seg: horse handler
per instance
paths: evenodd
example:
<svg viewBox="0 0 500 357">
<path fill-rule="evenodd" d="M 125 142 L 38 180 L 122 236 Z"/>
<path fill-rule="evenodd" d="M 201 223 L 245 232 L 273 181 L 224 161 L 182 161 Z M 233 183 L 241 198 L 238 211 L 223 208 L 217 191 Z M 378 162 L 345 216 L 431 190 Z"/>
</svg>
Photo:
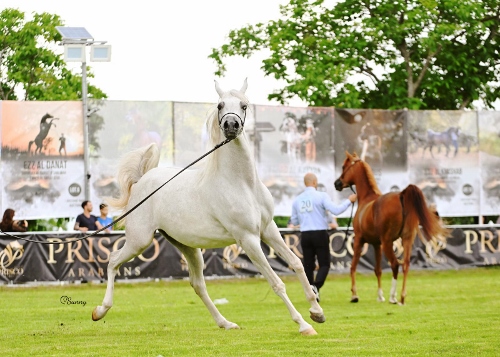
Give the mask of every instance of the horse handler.
<svg viewBox="0 0 500 357">
<path fill-rule="evenodd" d="M 335 215 L 341 214 L 343 212 L 355 202 L 357 198 L 356 194 L 352 194 L 338 206 L 333 203 L 327 193 L 317 191 L 318 183 L 317 177 L 312 173 L 307 173 L 304 177 L 304 182 L 306 189 L 299 195 L 295 198 L 292 208 L 292 214 L 290 222 L 290 226 L 295 226 L 300 225 L 301 237 L 301 243 L 305 273 L 310 284 L 313 290 L 316 294 L 316 300 L 320 302 L 319 291 L 324 284 L 330 269 L 330 256 L 328 228 L 328 211 Z M 317 257 L 319 269 L 314 279 L 315 261 Z"/>
</svg>

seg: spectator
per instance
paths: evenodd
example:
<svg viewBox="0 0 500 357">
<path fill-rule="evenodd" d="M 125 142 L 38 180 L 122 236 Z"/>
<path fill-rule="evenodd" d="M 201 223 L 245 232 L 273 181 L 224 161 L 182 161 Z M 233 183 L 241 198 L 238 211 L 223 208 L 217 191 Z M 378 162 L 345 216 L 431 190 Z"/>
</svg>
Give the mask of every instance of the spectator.
<svg viewBox="0 0 500 357">
<path fill-rule="evenodd" d="M 92 203 L 87 200 L 82 202 L 83 213 L 77 216 L 75 224 L 74 229 L 83 232 L 91 231 L 95 231 L 102 228 L 101 224 L 98 222 L 97 217 L 91 214 L 93 207 Z"/>
<path fill-rule="evenodd" d="M 20 221 L 18 220 L 14 220 L 15 211 L 9 208 L 4 211 L 4 212 L 2 220 L 0 223 L 0 227 L 1 231 L 6 232 L 15 232 L 13 231 L 22 232 L 26 232 L 28 225 L 27 221 L 25 220 Z"/>
<path fill-rule="evenodd" d="M 328 219 L 327 210 L 336 215 L 345 211 L 350 205 L 356 201 L 357 196 L 353 194 L 338 206 L 334 205 L 327 193 L 317 191 L 318 182 L 316 176 L 311 173 L 307 173 L 304 177 L 304 182 L 306 189 L 294 200 L 292 208 L 291 224 L 294 226 L 300 225 L 301 237 L 301 245 L 303 253 L 304 269 L 309 282 L 316 295 L 316 298 L 319 303 L 319 290 L 323 286 L 328 274 L 330 267 L 330 256 L 328 228 Z M 315 261 L 317 257 L 319 268 L 315 278 L 314 271 L 316 266 Z"/>
<path fill-rule="evenodd" d="M 105 227 L 114 221 L 111 217 L 108 217 L 108 213 L 109 209 L 107 204 L 103 203 L 102 202 L 99 206 L 100 211 L 100 215 L 97 219 L 99 223 L 100 223 L 102 227 Z M 110 233 L 113 228 L 112 226 L 111 226 L 107 228 L 106 227 L 105 232 Z"/>
</svg>

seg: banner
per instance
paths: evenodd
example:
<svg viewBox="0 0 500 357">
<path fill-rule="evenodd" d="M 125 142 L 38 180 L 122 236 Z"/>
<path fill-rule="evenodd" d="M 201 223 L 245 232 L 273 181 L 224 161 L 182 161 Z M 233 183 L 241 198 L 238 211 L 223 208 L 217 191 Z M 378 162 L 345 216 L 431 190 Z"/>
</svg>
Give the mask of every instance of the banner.
<svg viewBox="0 0 500 357">
<path fill-rule="evenodd" d="M 18 240 L 0 238 L 0 282 L 23 283 L 37 281 L 47 282 L 54 281 L 74 281 L 107 280 L 107 268 L 111 252 L 121 248 L 125 242 L 124 231 L 109 234 L 102 234 L 79 241 L 73 241 L 83 235 L 79 233 L 50 233 L 18 234 L 29 239 L 56 243 L 52 245 L 45 245 Z M 500 264 L 500 225 L 483 226 L 451 226 L 452 231 L 445 244 L 423 243 L 420 237 L 416 238 L 411 257 L 411 269 L 450 269 L 496 265 Z M 188 265 L 183 255 L 158 233 L 154 235 L 153 243 L 140 255 L 122 265 L 116 279 L 173 278 L 183 278 L 188 276 Z M 202 250 L 205 263 L 204 276 L 253 276 L 260 273 L 239 246 L 235 244 L 224 248 Z M 349 273 L 353 250 L 352 246 L 353 234 L 351 230 L 346 240 L 346 230 L 331 230 L 330 235 L 331 272 Z M 293 274 L 287 263 L 283 260 L 267 245 L 261 243 L 262 248 L 273 270 L 279 274 Z M 281 231 L 285 244 L 301 259 L 302 251 L 300 243 L 300 232 L 286 229 Z M 375 260 L 373 246 L 365 244 L 357 271 L 364 272 L 373 271 Z M 402 259 L 403 250 L 400 240 L 393 242 L 397 258 Z M 383 258 L 382 267 L 386 272 L 390 270 L 387 260 Z"/>
<path fill-rule="evenodd" d="M 318 179 L 318 189 L 333 195 L 333 182 L 334 178 L 332 129 L 333 121 L 333 108 L 301 108 L 266 106 L 256 106 L 256 130 L 258 134 L 255 144 L 257 166 L 260 178 L 270 191 L 274 199 L 275 207 L 274 216 L 291 216 L 293 201 L 297 195 L 301 193 L 305 187 L 303 183 L 304 175 L 309 172 L 314 173 Z"/>
<path fill-rule="evenodd" d="M 335 153 L 335 167 L 338 177 L 342 172 L 342 166 L 346 156 L 346 150 L 351 154 L 357 153 L 359 157 L 370 165 L 379 188 L 382 193 L 394 192 L 403 190 L 408 184 L 406 123 L 407 111 L 370 110 L 358 109 L 335 109 L 334 141 Z M 340 201 L 353 193 L 348 189 L 344 189 L 341 193 L 336 193 L 336 200 Z M 340 217 L 349 217 L 350 212 L 344 212 Z"/>
<path fill-rule="evenodd" d="M 155 142 L 160 150 L 160 159 L 159 166 L 173 166 L 173 157 L 172 102 L 153 101 L 149 102 L 123 101 L 93 101 L 90 105 L 98 110 L 89 117 L 90 173 L 91 199 L 94 203 L 95 210 L 94 214 L 99 215 L 98 204 L 104 200 L 118 193 L 118 185 L 116 177 L 117 166 L 122 155 Z"/>
<path fill-rule="evenodd" d="M 480 204 L 480 215 L 498 215 L 500 212 L 500 112 L 482 111 L 478 114 L 479 136 L 480 160 L 481 173 Z"/>
<path fill-rule="evenodd" d="M 81 211 L 80 204 L 84 197 L 83 133 L 82 102 L 43 102 L 3 101 L 1 107 L 2 127 L 1 131 L 2 185 L 2 207 L 15 209 L 17 219 L 34 219 L 75 216 Z"/>
<path fill-rule="evenodd" d="M 480 187 L 480 174 L 478 142 L 477 112 L 455 111 L 411 111 L 409 115 L 408 130 L 412 149 L 408 156 L 410 171 L 410 181 L 418 186 L 423 192 L 428 203 L 436 203 L 438 210 L 442 216 L 477 216 L 479 211 Z"/>
</svg>

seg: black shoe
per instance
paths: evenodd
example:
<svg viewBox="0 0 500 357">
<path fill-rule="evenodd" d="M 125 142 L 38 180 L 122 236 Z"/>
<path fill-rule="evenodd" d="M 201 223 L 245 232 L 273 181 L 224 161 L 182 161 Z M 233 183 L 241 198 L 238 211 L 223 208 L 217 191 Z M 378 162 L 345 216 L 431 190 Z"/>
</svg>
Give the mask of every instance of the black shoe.
<svg viewBox="0 0 500 357">
<path fill-rule="evenodd" d="M 319 304 L 320 301 L 320 297 L 319 292 L 316 286 L 312 285 L 311 286 L 311 287 L 316 296 L 316 300 Z"/>
</svg>

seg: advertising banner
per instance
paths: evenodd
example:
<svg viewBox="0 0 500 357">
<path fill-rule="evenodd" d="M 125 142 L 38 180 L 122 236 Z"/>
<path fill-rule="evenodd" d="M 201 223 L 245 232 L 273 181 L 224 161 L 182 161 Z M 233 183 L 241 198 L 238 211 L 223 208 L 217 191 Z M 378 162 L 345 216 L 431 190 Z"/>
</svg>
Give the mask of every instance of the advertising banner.
<svg viewBox="0 0 500 357">
<path fill-rule="evenodd" d="M 481 175 L 481 193 L 480 197 L 481 205 L 480 204 L 481 215 L 496 215 L 500 214 L 500 112 L 486 111 L 482 111 L 478 113 L 479 136 L 480 159 Z"/>
<path fill-rule="evenodd" d="M 149 102 L 143 101 L 93 101 L 91 106 L 99 110 L 89 117 L 90 174 L 91 198 L 96 209 L 94 213 L 98 215 L 97 204 L 119 192 L 116 176 L 119 160 L 125 154 L 133 150 L 155 143 L 160 150 L 160 159 L 159 166 L 173 166 L 172 102 L 154 101 Z"/>
<path fill-rule="evenodd" d="M 435 203 L 439 212 L 443 216 L 477 216 L 479 211 L 480 187 L 480 165 L 479 158 L 477 112 L 461 111 L 410 111 L 409 115 L 408 126 L 410 152 L 408 156 L 410 171 L 410 181 L 422 189 L 428 203 Z"/>
<path fill-rule="evenodd" d="M 11 208 L 15 210 L 17 219 L 35 219 L 76 216 L 81 209 L 80 204 L 84 195 L 83 129 L 82 102 L 47 102 L 3 101 L 1 107 L 2 126 L 1 133 L 2 209 Z"/>
<path fill-rule="evenodd" d="M 73 241 L 83 235 L 79 233 L 50 233 L 18 234 L 29 239 L 55 243 L 51 245 L 44 245 L 26 241 L 0 238 L 0 282 L 24 283 L 35 281 L 43 282 L 58 281 L 86 281 L 107 279 L 107 267 L 111 252 L 121 248 L 125 242 L 124 231 L 118 231 L 111 234 L 102 234 L 79 241 Z M 420 236 L 416 238 L 411 257 L 411 269 L 455 269 L 465 267 L 482 267 L 500 264 L 500 225 L 486 225 L 482 226 L 451 226 L 451 233 L 445 243 L 424 243 Z M 184 256 L 157 232 L 152 243 L 141 255 L 121 265 L 116 280 L 154 278 L 183 278 L 188 276 L 188 267 Z M 235 244 L 224 248 L 202 250 L 205 263 L 204 276 L 253 276 L 260 273 L 240 247 Z M 351 229 L 346 239 L 346 230 L 331 230 L 330 235 L 331 273 L 346 273 L 350 271 L 353 249 L 353 234 Z M 274 271 L 280 274 L 293 274 L 287 263 L 276 255 L 273 249 L 262 243 L 262 249 Z M 285 229 L 280 231 L 285 243 L 298 257 L 302 259 L 299 231 Z M 373 271 L 375 256 L 373 246 L 366 244 L 363 249 L 357 271 L 364 272 Z M 397 258 L 402 259 L 403 249 L 399 240 L 393 243 Z M 382 268 L 386 271 L 391 271 L 385 256 L 382 261 Z"/>
<path fill-rule="evenodd" d="M 403 190 L 408 184 L 407 151 L 406 124 L 408 111 L 367 110 L 361 109 L 335 109 L 334 141 L 335 153 L 335 169 L 339 176 L 342 171 L 342 165 L 346 157 L 346 150 L 351 154 L 356 153 L 361 159 L 369 164 L 375 177 L 378 187 L 382 193 L 394 192 Z M 340 201 L 348 197 L 352 192 L 345 188 L 342 192 L 336 194 L 336 199 Z M 340 217 L 348 217 L 351 212 L 344 212 Z"/>
<path fill-rule="evenodd" d="M 331 197 L 333 193 L 333 184 L 334 178 L 332 128 L 333 122 L 333 108 L 303 108 L 264 106 L 256 106 L 256 138 L 255 142 L 257 167 L 260 177 L 273 196 L 275 205 L 274 216 L 291 216 L 293 199 L 305 188 L 303 181 L 304 175 L 309 172 L 314 173 L 318 179 L 318 189 L 327 192 Z"/>
</svg>

